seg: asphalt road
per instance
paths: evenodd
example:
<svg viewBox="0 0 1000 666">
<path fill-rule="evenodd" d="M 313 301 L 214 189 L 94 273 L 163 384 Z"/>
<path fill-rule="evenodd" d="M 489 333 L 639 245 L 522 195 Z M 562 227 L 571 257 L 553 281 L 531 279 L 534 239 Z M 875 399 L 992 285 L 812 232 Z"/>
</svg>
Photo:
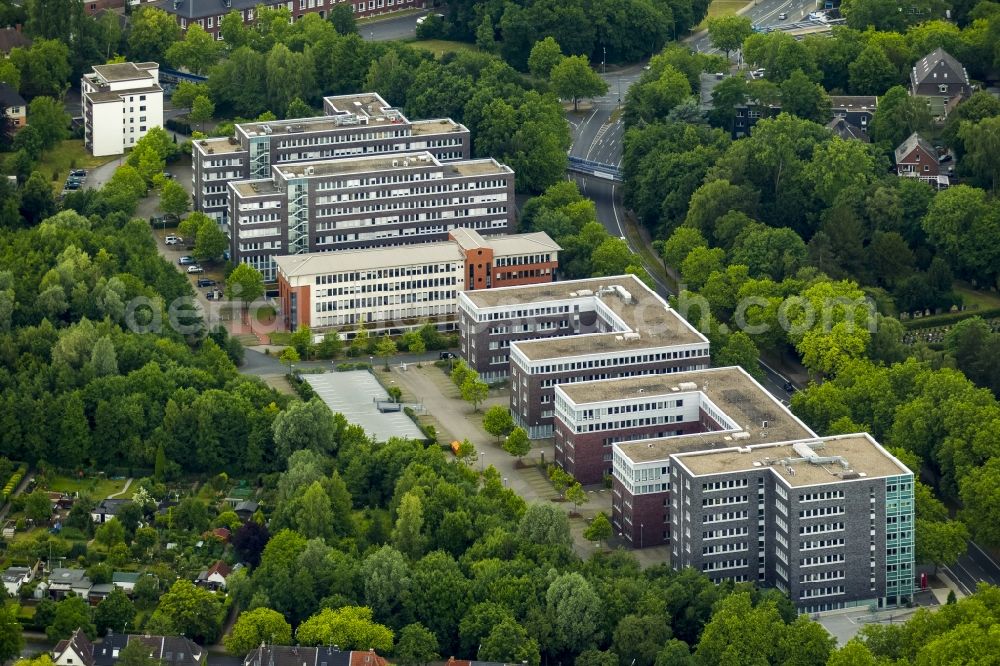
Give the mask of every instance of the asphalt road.
<svg viewBox="0 0 1000 666">
<path fill-rule="evenodd" d="M 398 17 L 390 18 L 358 26 L 359 33 L 366 41 L 384 41 L 410 39 L 415 38 L 416 19 L 428 12 L 424 11 L 419 13 L 413 13 Z"/>
<path fill-rule="evenodd" d="M 1000 566 L 987 552 L 970 540 L 967 552 L 959 557 L 956 563 L 952 566 L 944 568 L 967 593 L 975 592 L 977 585 L 982 582 L 1000 586 Z"/>
<path fill-rule="evenodd" d="M 743 15 L 749 17 L 755 26 L 766 27 L 799 21 L 803 19 L 809 12 L 816 10 L 818 3 L 814 0 L 760 0 L 754 7 Z M 687 42 L 691 48 L 698 51 L 712 53 L 720 53 L 711 46 L 707 33 L 706 33 Z M 788 17 L 786 21 L 778 20 L 778 14 L 787 13 Z"/>
</svg>

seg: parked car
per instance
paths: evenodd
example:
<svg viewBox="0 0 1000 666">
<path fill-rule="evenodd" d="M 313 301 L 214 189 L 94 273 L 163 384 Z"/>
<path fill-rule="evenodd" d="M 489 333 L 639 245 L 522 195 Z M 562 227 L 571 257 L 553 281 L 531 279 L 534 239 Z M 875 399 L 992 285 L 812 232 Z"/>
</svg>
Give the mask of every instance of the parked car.
<svg viewBox="0 0 1000 666">
<path fill-rule="evenodd" d="M 780 20 L 782 21 L 787 19 L 788 17 L 787 13 L 786 13 L 783 12 L 778 15 L 778 20 Z"/>
<path fill-rule="evenodd" d="M 197 264 L 193 264 L 188 266 L 187 271 L 188 274 L 199 274 L 204 273 L 204 269 Z"/>
<path fill-rule="evenodd" d="M 164 171 L 162 174 L 164 178 L 169 179 L 173 179 L 174 175 L 169 172 Z"/>
<path fill-rule="evenodd" d="M 185 255 L 179 258 L 177 263 L 180 265 L 193 265 L 197 263 L 194 257 Z"/>
<path fill-rule="evenodd" d="M 211 290 L 206 295 L 207 300 L 222 300 L 223 296 L 223 292 L 216 290 Z"/>
<path fill-rule="evenodd" d="M 87 174 L 87 171 L 83 169 L 72 169 L 69 175 L 75 177 L 85 178 Z"/>
<path fill-rule="evenodd" d="M 439 359 L 442 360 L 454 359 L 457 358 L 456 354 L 446 351 L 440 351 L 439 354 Z"/>
<path fill-rule="evenodd" d="M 181 237 L 172 235 L 168 235 L 165 239 L 165 245 L 176 245 L 182 243 L 184 239 Z"/>
<path fill-rule="evenodd" d="M 212 287 L 216 286 L 217 282 L 215 280 L 207 278 L 201 278 L 197 280 L 197 287 Z"/>
<path fill-rule="evenodd" d="M 65 184 L 64 189 L 69 190 L 76 190 L 80 188 L 81 184 L 77 182 L 70 181 Z"/>
</svg>

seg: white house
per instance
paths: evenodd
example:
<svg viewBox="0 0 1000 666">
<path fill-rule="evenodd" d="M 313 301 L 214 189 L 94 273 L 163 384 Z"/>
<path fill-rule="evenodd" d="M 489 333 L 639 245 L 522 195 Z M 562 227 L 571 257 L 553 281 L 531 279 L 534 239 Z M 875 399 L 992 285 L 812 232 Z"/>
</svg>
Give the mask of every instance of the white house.
<svg viewBox="0 0 1000 666">
<path fill-rule="evenodd" d="M 71 638 L 60 641 L 53 650 L 53 662 L 58 666 L 94 666 L 94 646 L 83 633 L 81 629 L 76 629 L 70 637 Z"/>
<path fill-rule="evenodd" d="M 159 64 L 154 62 L 138 63 L 130 62 L 93 66 L 93 71 L 83 76 L 81 84 L 85 145 L 94 156 L 117 155 L 132 147 L 152 128 L 163 125 L 163 91 L 159 84 Z"/>
<path fill-rule="evenodd" d="M 15 598 L 23 585 L 33 580 L 34 572 L 30 567 L 8 567 L 3 574 L 3 581 L 4 587 L 8 595 Z"/>
</svg>

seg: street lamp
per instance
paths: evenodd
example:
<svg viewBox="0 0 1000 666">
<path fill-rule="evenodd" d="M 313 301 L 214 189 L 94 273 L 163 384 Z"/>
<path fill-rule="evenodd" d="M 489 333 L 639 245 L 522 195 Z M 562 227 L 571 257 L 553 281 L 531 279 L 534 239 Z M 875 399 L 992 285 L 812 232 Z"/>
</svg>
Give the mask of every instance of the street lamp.
<svg viewBox="0 0 1000 666">
<path fill-rule="evenodd" d="M 603 49 L 602 66 L 602 74 L 606 73 L 606 45 L 601 48 Z"/>
<path fill-rule="evenodd" d="M 484 469 L 484 464 L 485 452 L 480 452 L 480 463 L 481 471 L 485 470 Z"/>
<path fill-rule="evenodd" d="M 643 548 L 643 532 L 644 524 L 640 522 L 640 548 Z"/>
</svg>

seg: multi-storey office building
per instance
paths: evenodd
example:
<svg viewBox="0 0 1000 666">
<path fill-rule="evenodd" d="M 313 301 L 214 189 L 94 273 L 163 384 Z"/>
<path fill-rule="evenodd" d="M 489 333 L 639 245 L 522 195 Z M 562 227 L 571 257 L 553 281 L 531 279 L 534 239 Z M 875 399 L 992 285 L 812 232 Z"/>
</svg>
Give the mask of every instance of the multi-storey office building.
<svg viewBox="0 0 1000 666">
<path fill-rule="evenodd" d="M 772 585 L 788 595 L 802 612 L 815 612 L 855 606 L 896 606 L 910 601 L 914 586 L 914 473 L 865 433 L 838 436 L 670 455 L 668 468 L 671 492 L 672 564 L 675 568 L 691 566 L 706 573 L 712 580 L 731 579 Z"/>
<path fill-rule="evenodd" d="M 427 151 L 442 161 L 468 159 L 470 155 L 469 131 L 466 127 L 449 119 L 439 119 L 411 121 L 375 93 L 324 97 L 324 116 L 276 121 L 237 124 L 232 137 L 208 138 L 193 142 L 192 161 L 193 208 L 214 218 L 224 225 L 228 222 L 228 182 L 236 180 L 270 178 L 272 166 L 299 162 L 406 152 Z"/>
<path fill-rule="evenodd" d="M 441 330 L 454 330 L 457 320 L 457 295 L 464 290 L 550 282 L 557 267 L 559 246 L 543 232 L 485 238 L 474 230 L 457 228 L 450 231 L 448 241 L 422 244 L 419 248 L 404 246 L 282 256 L 275 257 L 280 300 L 286 326 L 292 330 L 306 324 L 320 336 L 328 330 L 339 330 L 346 334 L 362 325 L 372 334 L 396 333 L 432 322 Z"/>
<path fill-rule="evenodd" d="M 670 490 L 668 484 L 669 455 L 675 453 L 816 437 L 814 433 L 741 367 L 723 367 L 666 376 L 647 376 L 558 386 L 556 393 L 556 457 L 566 469 L 577 477 L 612 468 L 612 523 L 625 540 L 637 547 L 655 546 L 670 541 Z"/>
<path fill-rule="evenodd" d="M 159 64 L 154 62 L 138 63 L 129 62 L 93 66 L 93 71 L 83 76 L 81 82 L 82 106 L 85 146 L 94 156 L 118 155 L 130 148 L 151 129 L 163 125 L 163 91 L 159 84 Z"/>
<path fill-rule="evenodd" d="M 726 367 L 663 375 L 648 375 L 560 385 L 555 387 L 555 422 L 554 441 L 556 462 L 582 483 L 596 483 L 613 474 L 612 446 L 621 443 L 626 456 L 633 454 L 646 458 L 651 450 L 662 460 L 666 453 L 710 448 L 712 441 L 729 447 L 733 436 L 748 444 L 816 436 L 741 367 Z M 618 480 L 614 483 L 613 521 L 629 540 L 639 544 L 639 524 L 644 523 L 648 528 L 643 540 L 645 545 L 656 545 L 670 538 L 666 510 L 659 492 L 646 487 L 644 494 L 654 495 L 649 501 L 650 514 L 642 510 L 646 502 L 638 501 L 633 487 Z M 650 473 L 643 473 L 643 480 L 660 481 Z M 627 508 L 618 498 L 627 498 Z M 646 466 L 655 471 L 655 464 Z M 644 440 L 634 446 L 629 443 Z"/>
<path fill-rule="evenodd" d="M 278 278 L 274 256 L 443 241 L 454 228 L 471 228 L 485 234 L 505 234 L 513 223 L 514 175 L 511 169 L 491 159 L 472 160 L 442 163 L 427 151 L 419 153 L 340 159 L 272 166 L 272 178 L 229 182 L 231 260 L 249 264 L 260 270 L 269 283 Z"/>
<path fill-rule="evenodd" d="M 467 292 L 459 295 L 461 353 L 470 366 L 490 382 L 510 377 L 512 390 L 511 407 L 516 422 L 527 430 L 532 438 L 550 437 L 553 431 L 554 387 L 559 384 L 638 375 L 673 373 L 709 367 L 709 341 L 634 275 L 625 275 L 530 286 Z"/>
</svg>

